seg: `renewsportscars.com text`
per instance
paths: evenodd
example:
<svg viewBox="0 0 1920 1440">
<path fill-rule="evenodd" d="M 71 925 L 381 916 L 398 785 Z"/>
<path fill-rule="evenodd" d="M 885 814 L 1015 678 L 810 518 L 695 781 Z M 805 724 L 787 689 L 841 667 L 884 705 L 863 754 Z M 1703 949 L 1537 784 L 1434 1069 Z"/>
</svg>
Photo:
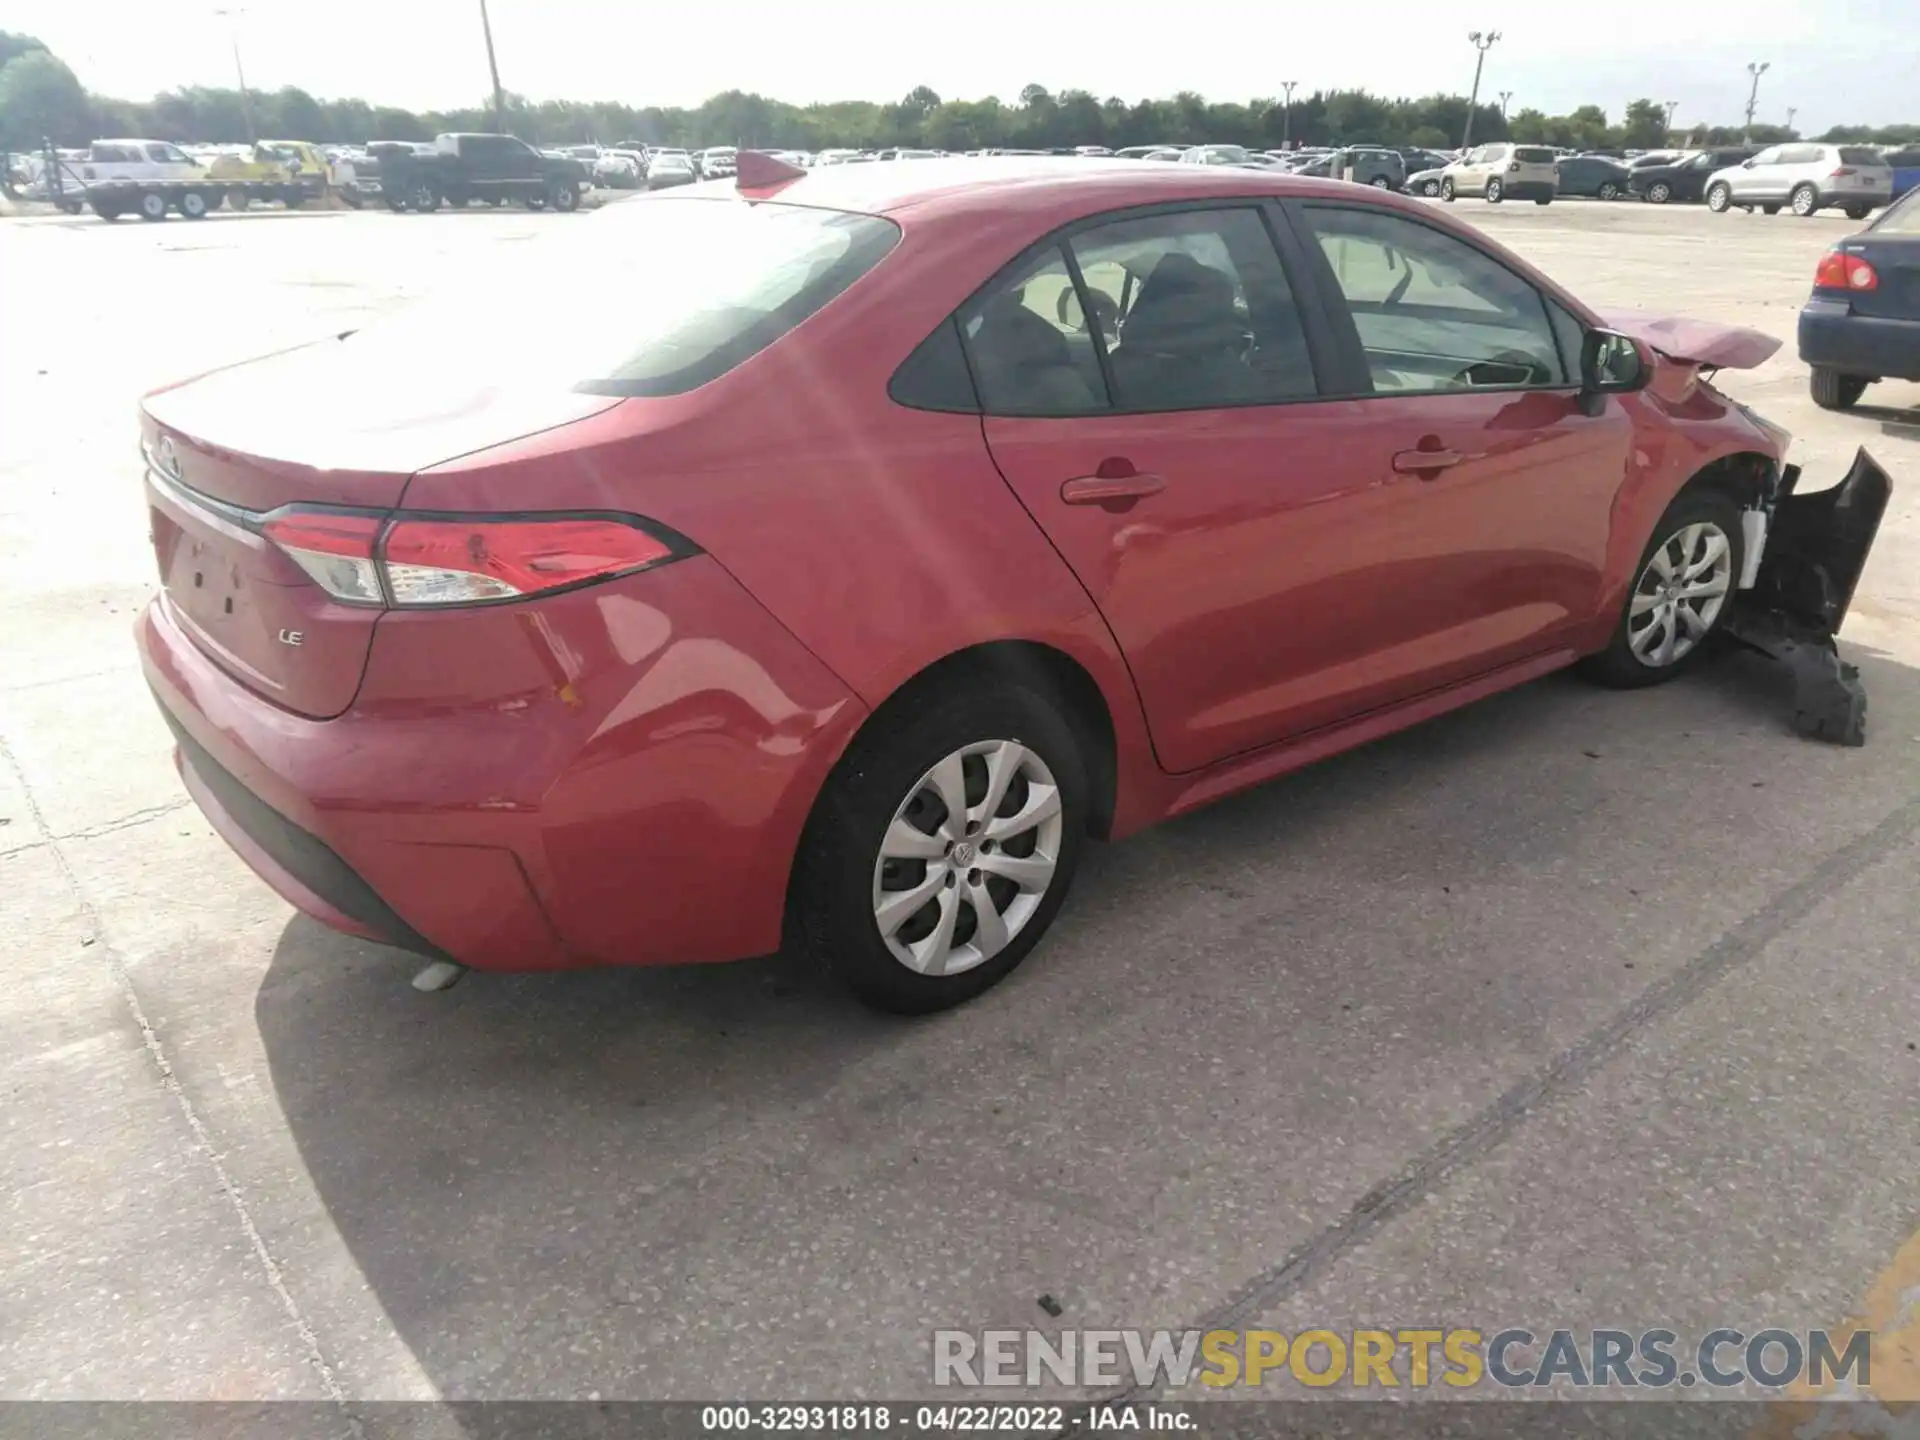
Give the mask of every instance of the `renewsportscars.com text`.
<svg viewBox="0 0 1920 1440">
<path fill-rule="evenodd" d="M 1805 1379 L 1815 1386 L 1845 1380 L 1864 1389 L 1871 1385 L 1871 1336 L 1863 1330 L 1836 1336 L 1822 1330 L 1716 1328 L 1689 1342 L 1668 1328 L 1639 1331 L 1506 1328 L 1490 1332 L 1466 1327 L 1280 1331 L 1004 1330 L 934 1332 L 932 1381 L 936 1386 L 985 1387 L 1227 1387 L 1290 1383 L 1312 1388 L 1419 1389 L 1441 1386 L 1462 1389 L 1490 1384 L 1508 1388 L 1783 1388 Z"/>
</svg>

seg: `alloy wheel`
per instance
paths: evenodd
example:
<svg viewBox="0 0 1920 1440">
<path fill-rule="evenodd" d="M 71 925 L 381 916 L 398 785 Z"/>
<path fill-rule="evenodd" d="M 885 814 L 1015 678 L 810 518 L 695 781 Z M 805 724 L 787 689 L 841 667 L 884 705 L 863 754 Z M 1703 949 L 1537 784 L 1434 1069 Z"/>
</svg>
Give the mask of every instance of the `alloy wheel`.
<svg viewBox="0 0 1920 1440">
<path fill-rule="evenodd" d="M 929 976 L 956 975 L 982 964 L 1004 949 L 1031 921 L 1051 888 L 1060 857 L 1064 823 L 1060 788 L 1038 753 L 1014 740 L 986 740 L 957 749 L 925 772 L 899 805 L 883 837 L 873 871 L 872 899 L 875 924 L 893 957 L 910 970 Z"/>
<path fill-rule="evenodd" d="M 1723 609 L 1732 585 L 1732 547 L 1726 534 L 1713 522 L 1695 522 L 1675 531 L 1652 555 L 1633 589 L 1627 625 L 1628 646 L 1639 663 L 1652 668 L 1666 668 L 1685 658 L 1708 636 Z"/>
</svg>

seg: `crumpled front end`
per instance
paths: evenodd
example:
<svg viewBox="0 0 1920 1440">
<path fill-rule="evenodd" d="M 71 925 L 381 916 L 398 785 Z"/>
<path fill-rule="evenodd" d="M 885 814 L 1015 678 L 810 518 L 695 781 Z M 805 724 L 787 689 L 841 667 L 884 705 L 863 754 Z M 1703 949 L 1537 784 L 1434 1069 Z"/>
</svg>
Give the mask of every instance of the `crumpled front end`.
<svg viewBox="0 0 1920 1440">
<path fill-rule="evenodd" d="M 1791 723 L 1797 733 L 1829 742 L 1857 746 L 1865 743 L 1866 696 L 1855 667 L 1839 659 L 1836 636 L 1848 610 L 1891 495 L 1891 478 L 1862 448 L 1840 486 L 1803 495 L 1796 492 L 1801 469 L 1785 466 L 1761 504 L 1766 521 L 1764 550 L 1752 584 L 1728 618 L 1727 631 L 1744 643 L 1784 663 L 1796 683 Z"/>
</svg>

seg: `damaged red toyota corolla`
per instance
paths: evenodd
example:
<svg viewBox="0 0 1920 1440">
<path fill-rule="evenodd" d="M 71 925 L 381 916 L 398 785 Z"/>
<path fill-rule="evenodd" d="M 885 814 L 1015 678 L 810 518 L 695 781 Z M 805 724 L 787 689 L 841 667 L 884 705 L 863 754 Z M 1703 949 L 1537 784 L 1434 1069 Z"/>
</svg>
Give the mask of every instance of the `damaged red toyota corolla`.
<svg viewBox="0 0 1920 1440">
<path fill-rule="evenodd" d="M 334 926 L 467 966 L 504 969 L 730 960 L 803 938 L 873 1004 L 913 1012 L 960 1002 L 1008 974 L 1056 919 L 1085 838 L 1116 836 L 1575 661 L 1601 683 L 1642 686 L 1681 673 L 1723 625 L 1814 659 L 1810 725 L 1856 720 L 1831 644 L 1886 497 L 1886 478 L 1864 456 L 1842 490 L 1793 499 L 1781 435 L 1711 388 L 1701 370 L 1764 360 L 1774 342 L 1724 327 L 1601 317 L 1467 226 L 1387 193 L 1260 172 L 1099 162 L 936 161 L 795 172 L 748 154 L 738 183 L 628 201 L 532 249 L 524 276 L 489 275 L 484 305 L 453 294 L 395 320 L 156 392 L 144 408 L 149 500 L 164 589 L 139 622 L 139 644 L 190 790 L 224 837 L 291 903 Z M 311 426 L 316 392 L 338 424 Z"/>
</svg>

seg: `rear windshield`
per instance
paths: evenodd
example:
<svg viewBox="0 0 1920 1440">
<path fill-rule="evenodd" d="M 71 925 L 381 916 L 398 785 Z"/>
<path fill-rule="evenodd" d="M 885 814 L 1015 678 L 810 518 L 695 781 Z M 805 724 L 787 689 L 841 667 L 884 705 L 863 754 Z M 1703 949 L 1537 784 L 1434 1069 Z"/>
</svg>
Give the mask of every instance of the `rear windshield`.
<svg viewBox="0 0 1920 1440">
<path fill-rule="evenodd" d="M 1544 148 L 1523 146 L 1515 148 L 1514 159 L 1524 163 L 1553 163 L 1557 157 L 1553 151 Z"/>
<path fill-rule="evenodd" d="M 723 198 L 648 197 L 614 206 L 527 243 L 507 260 L 490 259 L 448 287 L 345 340 L 368 364 L 433 374 L 442 381 L 470 378 L 478 388 L 556 388 L 609 396 L 662 396 L 684 393 L 712 381 L 773 343 L 837 296 L 893 249 L 900 233 L 893 222 L 874 216 Z"/>
<path fill-rule="evenodd" d="M 1883 215 L 1871 228 L 1872 232 L 1879 235 L 1920 236 L 1920 188 L 1909 192 Z"/>
<path fill-rule="evenodd" d="M 1842 164 L 1858 166 L 1881 166 L 1887 162 L 1880 151 L 1864 147 L 1849 147 L 1843 146 L 1838 149 L 1838 157 Z"/>
</svg>

